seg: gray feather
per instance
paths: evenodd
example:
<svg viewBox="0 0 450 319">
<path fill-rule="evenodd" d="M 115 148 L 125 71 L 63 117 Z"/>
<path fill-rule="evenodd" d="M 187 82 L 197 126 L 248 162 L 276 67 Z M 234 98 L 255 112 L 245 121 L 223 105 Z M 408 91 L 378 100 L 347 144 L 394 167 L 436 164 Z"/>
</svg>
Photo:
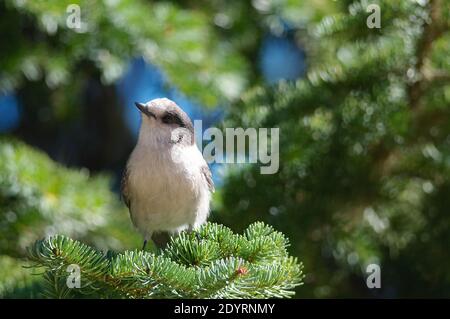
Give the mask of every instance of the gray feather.
<svg viewBox="0 0 450 319">
<path fill-rule="evenodd" d="M 214 193 L 215 191 L 214 183 L 213 181 L 211 172 L 208 166 L 204 166 L 201 168 L 201 172 L 204 177 L 205 178 L 208 185 L 208 187 L 211 193 Z"/>
<path fill-rule="evenodd" d="M 122 199 L 129 209 L 130 209 L 130 200 L 131 202 L 129 187 L 128 185 L 129 181 L 128 182 L 129 176 L 129 171 L 127 167 L 128 166 L 126 166 L 122 176 L 121 183 L 121 195 Z"/>
</svg>

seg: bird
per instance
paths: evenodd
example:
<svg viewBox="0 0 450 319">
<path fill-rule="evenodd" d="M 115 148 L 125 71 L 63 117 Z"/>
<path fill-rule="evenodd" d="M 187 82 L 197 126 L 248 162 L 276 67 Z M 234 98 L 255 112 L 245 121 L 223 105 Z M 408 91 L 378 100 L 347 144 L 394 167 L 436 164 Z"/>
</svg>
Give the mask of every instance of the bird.
<svg viewBox="0 0 450 319">
<path fill-rule="evenodd" d="M 142 250 L 145 250 L 148 241 L 152 240 L 158 248 L 164 248 L 168 240 L 168 235 L 172 236 L 184 231 L 190 232 L 205 223 L 209 215 L 211 198 L 214 191 L 214 184 L 210 170 L 194 139 L 194 129 L 191 119 L 176 103 L 167 98 L 158 98 L 144 103 L 134 102 L 141 115 L 141 122 L 137 142 L 130 155 L 124 170 L 121 182 L 121 192 L 122 198 L 128 208 L 133 225 L 143 236 L 144 240 Z"/>
</svg>

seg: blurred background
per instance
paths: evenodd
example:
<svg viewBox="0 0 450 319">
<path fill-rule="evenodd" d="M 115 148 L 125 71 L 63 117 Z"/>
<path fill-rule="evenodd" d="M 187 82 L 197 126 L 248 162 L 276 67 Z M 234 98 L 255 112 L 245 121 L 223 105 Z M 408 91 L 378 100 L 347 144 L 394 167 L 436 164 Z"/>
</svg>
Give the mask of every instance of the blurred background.
<svg viewBox="0 0 450 319">
<path fill-rule="evenodd" d="M 450 7 L 445 0 L 371 1 L 328 0 L 174 1 L 116 0 L 92 1 L 58 0 L 0 0 L 0 298 L 40 297 L 40 278 L 27 269 L 26 248 L 41 237 L 57 233 L 77 238 L 100 249 L 136 249 L 142 240 L 133 228 L 118 193 L 121 172 L 136 141 L 140 118 L 134 104 L 165 96 L 175 101 L 194 119 L 203 119 L 203 127 L 280 127 L 280 171 L 275 175 L 261 175 L 258 165 L 212 164 L 216 188 L 211 219 L 241 233 L 251 222 L 263 220 L 287 235 L 291 242 L 290 253 L 305 264 L 305 284 L 297 289 L 296 297 L 324 298 L 331 297 L 450 297 L 450 33 Z M 381 266 L 382 289 L 368 289 L 366 267 L 373 262 Z M 370 29 L 367 25 L 369 3 L 380 7 L 381 27 Z M 73 26 L 79 8 L 80 26 Z"/>
</svg>

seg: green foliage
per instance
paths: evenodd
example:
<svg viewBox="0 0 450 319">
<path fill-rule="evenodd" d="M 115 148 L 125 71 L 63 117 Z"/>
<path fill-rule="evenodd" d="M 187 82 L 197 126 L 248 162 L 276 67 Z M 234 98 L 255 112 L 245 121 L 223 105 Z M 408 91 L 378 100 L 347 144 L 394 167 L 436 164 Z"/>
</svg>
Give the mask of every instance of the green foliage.
<svg viewBox="0 0 450 319">
<path fill-rule="evenodd" d="M 219 222 L 232 223 L 240 229 L 253 220 L 263 220 L 280 229 L 291 238 L 294 249 L 307 265 L 314 265 L 307 279 L 315 290 L 302 290 L 303 295 L 321 297 L 361 296 L 359 289 L 364 283 L 366 265 L 373 262 L 381 264 L 384 282 L 396 296 L 448 296 L 450 284 L 450 258 L 445 252 L 450 236 L 450 221 L 448 216 L 450 175 L 450 133 L 449 38 L 449 7 L 442 1 L 417 2 L 411 1 L 375 1 L 381 8 L 381 29 L 366 28 L 368 1 L 346 1 L 337 14 L 327 16 L 320 23 L 309 27 L 310 68 L 306 78 L 293 83 L 283 82 L 271 87 L 257 86 L 247 92 L 232 110 L 225 127 L 280 127 L 280 171 L 273 175 L 260 175 L 258 166 L 230 172 L 223 189 L 223 206 L 217 217 Z"/>
<path fill-rule="evenodd" d="M 0 56 L 0 91 L 15 90 L 30 119 L 20 133 L 32 140 L 37 135 L 53 140 L 77 116 L 81 117 L 84 87 L 92 87 L 102 78 L 101 92 L 113 109 L 118 105 L 110 86 L 122 73 L 129 58 L 140 55 L 161 67 L 172 83 L 209 106 L 237 95 L 247 81 L 254 85 L 227 111 L 227 127 L 280 127 L 280 171 L 273 175 L 261 175 L 255 165 L 231 171 L 218 192 L 213 218 L 239 232 L 258 219 L 275 226 L 291 239 L 291 252 L 307 265 L 306 289 L 297 289 L 297 296 L 318 297 L 372 296 L 372 292 L 364 287 L 366 264 L 375 262 L 381 265 L 383 285 L 379 295 L 387 297 L 449 296 L 450 280 L 448 246 L 450 231 L 448 211 L 450 187 L 450 86 L 449 31 L 450 9 L 443 0 L 417 1 L 316 1 L 288 0 L 231 2 L 226 0 L 161 2 L 127 1 L 69 1 L 80 4 L 83 22 L 88 22 L 87 30 L 71 31 L 66 24 L 68 1 L 9 1 L 0 2 L 0 29 L 2 33 Z M 275 232 L 265 233 L 262 224 L 240 237 L 222 226 L 208 224 L 196 234 L 181 234 L 160 256 L 144 252 L 106 253 L 93 249 L 121 251 L 139 246 L 123 209 L 109 190 L 108 179 L 55 165 L 44 155 L 16 142 L 0 141 L 0 297 L 39 296 L 45 290 L 48 296 L 155 297 L 200 297 L 259 296 L 287 296 L 301 277 L 298 266 L 288 259 L 283 247 L 284 237 Z M 257 63 L 259 44 L 267 30 L 277 35 L 288 20 L 296 39 L 307 51 L 308 74 L 303 80 L 262 86 Z M 47 268 L 43 276 L 32 276 L 23 257 L 25 248 L 36 239 L 57 233 L 66 235 L 87 244 L 58 236 L 38 243 L 30 253 Z M 80 263 L 86 285 L 80 290 L 66 289 L 67 263 Z M 366 27 L 367 5 L 373 3 L 381 5 L 381 29 L 370 29 Z M 117 134 L 119 118 L 111 116 L 108 122 Z M 291 269 L 290 281 L 280 275 Z M 116 158 L 102 151 L 102 156 Z M 117 283 L 121 290 L 110 288 Z M 86 109 L 96 105 L 95 99 Z M 234 282 L 226 282 L 234 274 Z"/>
<path fill-rule="evenodd" d="M 81 239 L 87 240 L 98 247 L 119 249 L 132 242 L 136 237 L 130 239 L 128 232 L 132 232 L 131 224 L 128 219 L 128 214 L 118 201 L 118 196 L 109 190 L 110 182 L 106 176 L 99 176 L 91 177 L 86 170 L 72 170 L 55 163 L 44 154 L 29 147 L 18 141 L 2 138 L 0 142 L 0 229 L 2 233 L 0 240 L 0 252 L 16 256 L 23 255 L 24 249 L 38 239 L 50 234 L 61 233 Z"/>
<path fill-rule="evenodd" d="M 143 251 L 126 251 L 122 253 L 107 252 L 106 254 L 77 241 L 58 235 L 37 242 L 29 251 L 30 260 L 36 265 L 46 269 L 45 278 L 47 285 L 47 297 L 65 298 L 77 296 L 111 298 L 284 298 L 294 295 L 292 289 L 302 283 L 302 265 L 297 263 L 296 259 L 289 256 L 287 251 L 288 241 L 281 233 L 274 231 L 272 227 L 259 223 L 251 224 L 243 235 L 234 235 L 229 228 L 216 224 L 208 223 L 192 233 L 182 233 L 171 241 L 166 249 L 157 255 Z M 79 266 L 81 287 L 69 289 L 66 283 L 69 274 L 66 270 L 68 266 L 74 264 Z"/>
<path fill-rule="evenodd" d="M 2 137 L 0 141 L 0 233 L 0 297 L 37 297 L 42 289 L 42 280 L 31 273 L 30 269 L 23 267 L 29 265 L 24 258 L 26 254 L 26 248 L 39 238 L 57 233 L 60 233 L 80 239 L 104 249 L 123 249 L 127 247 L 134 247 L 140 243 L 140 238 L 133 230 L 126 211 L 119 203 L 116 195 L 109 190 L 109 179 L 105 176 L 90 176 L 86 170 L 72 170 L 55 163 L 43 153 L 13 139 Z"/>
<path fill-rule="evenodd" d="M 5 255 L 0 255 L 0 298 L 23 298 L 38 297 L 40 296 L 41 284 L 42 280 L 36 276 L 32 276 L 32 273 L 24 267 L 29 267 L 29 262 L 24 260 L 15 258 Z"/>
<path fill-rule="evenodd" d="M 169 80 L 182 91 L 197 98 L 206 105 L 216 105 L 224 99 L 235 99 L 242 89 L 243 81 L 242 76 L 245 72 L 246 67 L 242 58 L 234 52 L 231 46 L 219 41 L 212 30 L 206 15 L 198 11 L 183 9 L 174 4 L 157 2 L 149 3 L 141 0 L 93 1 L 55 0 L 51 1 L 8 1 L 0 5 L 3 10 L 0 29 L 12 31 L 2 35 L 8 44 L 0 53 L 0 91 L 9 91 L 20 86 L 25 78 L 30 81 L 44 80 L 48 87 L 52 89 L 70 84 L 73 78 L 73 72 L 86 72 L 87 68 L 79 66 L 88 62 L 100 71 L 102 80 L 106 84 L 112 83 L 122 75 L 129 59 L 141 55 L 146 59 L 162 67 Z M 67 20 L 72 17 L 68 6 L 74 4 L 80 6 L 82 24 L 80 29 L 70 29 L 67 24 Z M 30 30 L 34 30 L 29 37 Z"/>
</svg>

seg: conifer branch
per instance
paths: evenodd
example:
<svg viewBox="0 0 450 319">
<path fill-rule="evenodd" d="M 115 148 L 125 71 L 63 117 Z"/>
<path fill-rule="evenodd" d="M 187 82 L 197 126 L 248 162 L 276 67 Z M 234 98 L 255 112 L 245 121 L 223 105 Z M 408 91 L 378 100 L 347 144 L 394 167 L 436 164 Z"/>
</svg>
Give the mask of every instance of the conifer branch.
<svg viewBox="0 0 450 319">
<path fill-rule="evenodd" d="M 47 289 L 52 297 L 68 297 L 80 295 L 110 298 L 284 298 L 292 296 L 294 287 L 302 284 L 303 275 L 301 263 L 289 256 L 286 249 L 288 242 L 284 235 L 263 223 L 257 223 L 250 225 L 243 235 L 234 234 L 229 228 L 208 222 L 197 231 L 190 233 L 183 233 L 172 239 L 167 248 L 159 255 L 143 251 L 127 251 L 117 254 L 112 252 L 104 253 L 77 241 L 60 235 L 36 242 L 29 250 L 29 257 L 36 265 L 46 268 L 45 280 L 52 289 Z M 80 267 L 81 288 L 67 289 L 65 279 L 69 275 L 65 271 L 68 266 L 74 264 Z"/>
</svg>

